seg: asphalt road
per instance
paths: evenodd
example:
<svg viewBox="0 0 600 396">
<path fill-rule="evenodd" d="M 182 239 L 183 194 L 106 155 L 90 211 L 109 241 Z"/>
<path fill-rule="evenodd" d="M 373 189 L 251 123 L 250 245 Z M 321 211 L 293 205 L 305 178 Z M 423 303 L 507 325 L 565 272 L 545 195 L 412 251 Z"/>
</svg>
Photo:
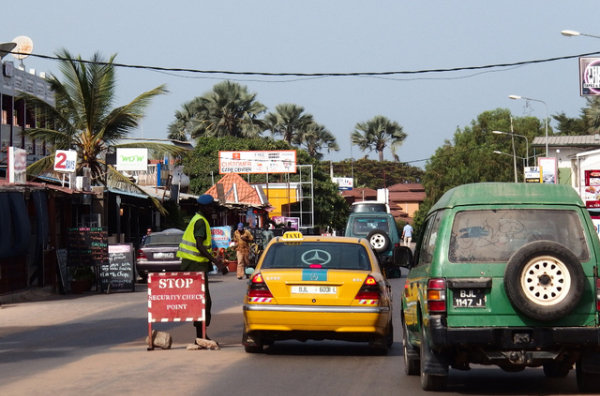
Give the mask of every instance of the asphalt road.
<svg viewBox="0 0 600 396">
<path fill-rule="evenodd" d="M 366 344 L 327 341 L 302 343 L 293 341 L 276 343 L 263 354 L 246 354 L 241 346 L 242 318 L 241 304 L 246 283 L 230 275 L 211 277 L 211 292 L 213 296 L 213 322 L 207 333 L 223 347 L 217 351 L 202 350 L 186 351 L 186 345 L 194 341 L 195 331 L 191 323 L 152 325 L 155 329 L 169 332 L 174 340 L 170 350 L 147 350 L 147 293 L 145 285 L 136 285 L 136 292 L 58 296 L 40 301 L 4 304 L 0 306 L 0 395 L 54 394 L 58 395 L 133 394 L 156 395 L 170 394 L 193 395 L 280 395 L 293 396 L 334 395 L 405 395 L 438 394 L 421 390 L 418 377 L 408 377 L 403 374 L 399 305 L 404 279 L 393 279 L 395 342 L 388 356 L 372 355 Z M 447 395 L 473 395 L 576 394 L 574 372 L 565 379 L 546 379 L 541 369 L 529 369 L 519 373 L 505 373 L 494 367 L 478 367 L 468 372 L 451 371 Z"/>
</svg>

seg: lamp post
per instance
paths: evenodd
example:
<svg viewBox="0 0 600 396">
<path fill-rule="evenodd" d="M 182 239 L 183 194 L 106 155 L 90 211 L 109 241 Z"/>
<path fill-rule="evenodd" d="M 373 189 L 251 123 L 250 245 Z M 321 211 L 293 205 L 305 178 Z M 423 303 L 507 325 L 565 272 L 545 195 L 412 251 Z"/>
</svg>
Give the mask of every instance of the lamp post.
<svg viewBox="0 0 600 396">
<path fill-rule="evenodd" d="M 518 183 L 517 169 L 516 165 L 516 161 L 517 157 L 523 159 L 524 161 L 524 158 L 519 156 L 513 155 L 496 150 L 495 150 L 492 152 L 496 154 L 503 155 L 513 157 L 514 173 L 515 183 Z"/>
<path fill-rule="evenodd" d="M 494 130 L 492 133 L 497 134 L 501 134 L 513 136 L 521 137 L 525 139 L 526 143 L 526 156 L 527 166 L 529 166 L 529 157 L 528 144 L 528 140 L 526 136 L 514 133 Z"/>
<path fill-rule="evenodd" d="M 545 121 L 545 155 L 547 158 L 548 154 L 548 108 L 546 102 L 542 100 L 523 96 L 515 95 L 509 95 L 509 98 L 515 100 L 524 99 L 522 100 L 539 102 L 543 104 L 544 104 L 546 112 Z"/>
<path fill-rule="evenodd" d="M 584 36 L 596 38 L 600 38 L 600 36 L 590 34 L 582 33 L 577 31 L 571 30 L 563 30 L 562 29 L 561 34 L 568 37 L 579 36 Z"/>
</svg>

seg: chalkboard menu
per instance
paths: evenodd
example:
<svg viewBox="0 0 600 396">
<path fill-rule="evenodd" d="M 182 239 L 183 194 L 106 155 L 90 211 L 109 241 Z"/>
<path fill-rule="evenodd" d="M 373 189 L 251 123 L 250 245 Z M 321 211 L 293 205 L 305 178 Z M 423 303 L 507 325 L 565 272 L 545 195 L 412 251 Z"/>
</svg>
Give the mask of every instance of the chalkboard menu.
<svg viewBox="0 0 600 396">
<path fill-rule="evenodd" d="M 135 272 L 134 249 L 132 244 L 118 244 L 114 245 L 108 245 L 108 262 L 100 265 L 100 283 L 101 291 L 108 293 L 111 291 L 135 291 Z"/>
<path fill-rule="evenodd" d="M 108 243 L 107 232 L 104 228 L 96 227 L 78 227 L 78 228 L 68 228 L 68 266 L 93 266 L 97 268 L 101 265 L 105 264 L 108 260 L 108 254 L 107 249 Z"/>
</svg>

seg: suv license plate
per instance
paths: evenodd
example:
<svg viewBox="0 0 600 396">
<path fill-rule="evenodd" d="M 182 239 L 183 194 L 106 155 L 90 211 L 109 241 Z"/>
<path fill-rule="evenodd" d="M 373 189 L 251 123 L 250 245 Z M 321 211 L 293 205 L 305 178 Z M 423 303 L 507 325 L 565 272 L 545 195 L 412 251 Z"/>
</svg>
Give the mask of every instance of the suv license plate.
<svg viewBox="0 0 600 396">
<path fill-rule="evenodd" d="M 485 308 L 486 305 L 484 289 L 453 289 L 453 307 L 458 308 Z"/>
</svg>

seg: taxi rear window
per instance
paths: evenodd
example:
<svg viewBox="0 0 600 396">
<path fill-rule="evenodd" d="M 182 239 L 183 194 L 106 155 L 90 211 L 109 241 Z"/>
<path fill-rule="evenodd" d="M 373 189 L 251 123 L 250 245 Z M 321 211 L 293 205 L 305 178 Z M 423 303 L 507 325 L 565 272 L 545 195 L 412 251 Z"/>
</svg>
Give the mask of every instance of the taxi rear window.
<svg viewBox="0 0 600 396">
<path fill-rule="evenodd" d="M 314 268 L 335 269 L 358 270 L 371 270 L 368 254 L 362 245 L 355 244 L 328 242 L 303 242 L 294 244 L 290 243 L 279 243 L 272 245 L 270 249 L 265 253 L 265 257 L 261 268 Z"/>
</svg>

